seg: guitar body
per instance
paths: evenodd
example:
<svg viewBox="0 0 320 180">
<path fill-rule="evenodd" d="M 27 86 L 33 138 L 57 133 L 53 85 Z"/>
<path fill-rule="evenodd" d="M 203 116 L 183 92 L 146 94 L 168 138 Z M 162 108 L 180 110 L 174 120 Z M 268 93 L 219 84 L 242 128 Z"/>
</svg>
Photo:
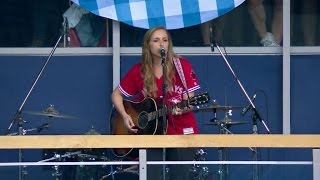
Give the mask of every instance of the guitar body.
<svg viewBox="0 0 320 180">
<path fill-rule="evenodd" d="M 120 114 L 113 108 L 113 115 L 110 120 L 112 124 L 111 126 L 112 130 L 112 134 L 117 135 L 146 135 L 163 134 L 162 131 L 163 131 L 162 127 L 162 122 L 157 118 L 151 121 L 148 121 L 148 117 L 147 114 L 153 112 L 157 111 L 157 106 L 155 101 L 151 98 L 145 98 L 143 101 L 139 102 L 134 102 L 126 100 L 124 100 L 124 106 L 126 111 L 131 117 L 135 125 L 138 130 L 138 134 L 134 134 L 128 131 L 126 127 L 124 125 L 123 120 Z M 131 151 L 134 149 L 119 148 L 115 148 L 112 150 L 114 155 L 118 157 L 124 157 L 128 155 L 133 152 Z M 142 123 L 143 125 L 140 124 Z"/>
<path fill-rule="evenodd" d="M 157 105 L 154 99 L 149 97 L 140 102 L 134 102 L 126 100 L 123 101 L 124 107 L 127 113 L 131 117 L 136 128 L 138 129 L 138 133 L 133 135 L 144 135 L 165 134 L 167 127 L 167 122 L 164 123 L 162 117 L 166 115 L 171 112 L 172 108 L 177 107 L 181 108 L 203 104 L 208 102 L 210 98 L 209 99 L 208 93 L 204 93 L 190 98 L 190 99 L 182 101 L 171 107 L 167 107 L 158 109 Z M 113 108 L 110 119 L 112 134 L 117 135 L 129 135 L 134 134 L 127 130 L 124 125 L 123 120 L 118 112 Z M 133 148 L 128 149 L 126 148 L 114 148 L 112 151 L 115 156 L 120 157 L 124 157 L 128 155 L 133 153 L 136 155 L 137 152 L 133 152 Z"/>
</svg>

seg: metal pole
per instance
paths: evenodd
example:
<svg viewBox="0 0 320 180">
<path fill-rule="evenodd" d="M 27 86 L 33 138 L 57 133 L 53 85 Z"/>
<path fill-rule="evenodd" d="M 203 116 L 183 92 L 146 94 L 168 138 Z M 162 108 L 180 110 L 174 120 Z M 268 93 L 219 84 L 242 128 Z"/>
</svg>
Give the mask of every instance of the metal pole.
<svg viewBox="0 0 320 180">
<path fill-rule="evenodd" d="M 320 149 L 313 149 L 313 180 L 320 180 Z"/>
<path fill-rule="evenodd" d="M 139 152 L 139 180 L 147 180 L 147 154 L 146 149 L 140 149 Z"/>
</svg>

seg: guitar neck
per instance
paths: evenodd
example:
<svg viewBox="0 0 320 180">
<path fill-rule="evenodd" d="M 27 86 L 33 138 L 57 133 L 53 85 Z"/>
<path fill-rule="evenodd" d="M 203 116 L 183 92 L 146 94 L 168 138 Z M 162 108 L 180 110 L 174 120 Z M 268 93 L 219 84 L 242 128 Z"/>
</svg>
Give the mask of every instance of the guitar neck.
<svg viewBox="0 0 320 180">
<path fill-rule="evenodd" d="M 148 119 L 149 121 L 157 118 L 163 117 L 164 115 L 172 112 L 174 108 L 179 107 L 177 108 L 181 108 L 181 109 L 189 106 L 189 102 L 188 100 L 184 100 L 180 102 L 175 105 L 166 107 L 163 107 L 159 109 L 156 111 L 148 113 Z"/>
<path fill-rule="evenodd" d="M 163 107 L 155 111 L 151 112 L 147 114 L 148 118 L 147 117 L 148 121 L 149 121 L 162 117 L 167 114 L 171 113 L 174 108 L 178 108 L 182 109 L 186 107 L 190 107 L 191 104 L 193 106 L 190 111 L 194 111 L 200 109 L 196 106 L 198 105 L 206 103 L 209 101 L 209 97 L 207 93 L 199 95 L 189 98 L 191 99 L 186 100 L 182 100 L 182 101 L 172 106 Z"/>
</svg>

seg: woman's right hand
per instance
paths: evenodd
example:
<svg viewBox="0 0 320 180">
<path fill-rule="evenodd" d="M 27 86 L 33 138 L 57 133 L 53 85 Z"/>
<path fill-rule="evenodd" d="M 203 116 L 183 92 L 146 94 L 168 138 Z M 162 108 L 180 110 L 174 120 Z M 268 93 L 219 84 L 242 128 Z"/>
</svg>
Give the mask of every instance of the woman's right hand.
<svg viewBox="0 0 320 180">
<path fill-rule="evenodd" d="M 123 119 L 124 124 L 125 128 L 127 128 L 130 132 L 135 133 L 139 132 L 138 131 L 138 130 L 133 121 L 131 117 L 132 116 L 130 116 L 127 114 L 122 117 Z"/>
</svg>

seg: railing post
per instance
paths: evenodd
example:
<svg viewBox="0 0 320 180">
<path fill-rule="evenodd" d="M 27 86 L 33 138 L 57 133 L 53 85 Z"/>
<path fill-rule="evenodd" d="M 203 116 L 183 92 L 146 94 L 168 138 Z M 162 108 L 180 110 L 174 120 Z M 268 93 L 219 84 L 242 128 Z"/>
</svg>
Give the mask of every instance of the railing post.
<svg viewBox="0 0 320 180">
<path fill-rule="evenodd" d="M 147 180 L 147 154 L 146 149 L 140 149 L 139 152 L 139 180 Z"/>
<path fill-rule="evenodd" d="M 313 149 L 313 180 L 320 180 L 320 149 Z"/>
</svg>

